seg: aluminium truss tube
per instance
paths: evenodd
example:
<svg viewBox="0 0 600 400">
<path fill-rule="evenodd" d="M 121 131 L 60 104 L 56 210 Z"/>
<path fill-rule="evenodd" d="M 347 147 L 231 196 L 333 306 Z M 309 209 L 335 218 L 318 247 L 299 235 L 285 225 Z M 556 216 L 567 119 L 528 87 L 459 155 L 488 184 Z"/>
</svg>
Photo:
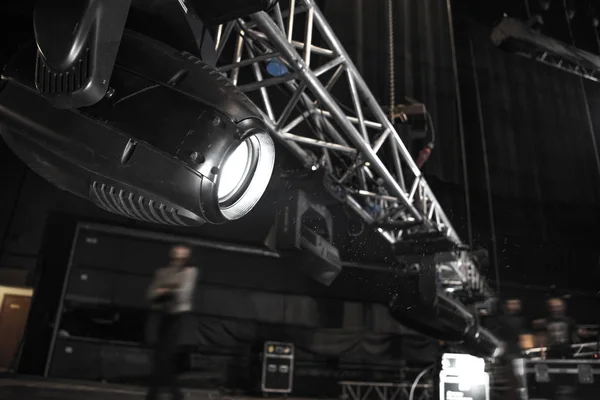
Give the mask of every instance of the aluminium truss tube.
<svg viewBox="0 0 600 400">
<path fill-rule="evenodd" d="M 403 200 L 405 205 L 417 221 L 423 221 L 423 218 L 415 207 L 411 203 L 406 194 L 372 149 L 364 140 L 351 122 L 347 119 L 345 114 L 332 98 L 317 77 L 308 68 L 299 55 L 281 35 L 279 29 L 269 16 L 263 12 L 253 14 L 253 19 L 274 44 L 279 52 L 285 57 L 293 68 L 302 76 L 303 76 L 308 87 L 320 98 L 321 102 L 327 106 L 338 124 L 346 131 L 349 137 L 359 150 L 367 159 L 382 178 L 392 193 L 394 195 Z M 323 18 L 316 9 L 314 17 L 318 20 Z M 361 79 L 357 79 L 357 83 L 361 82 L 364 83 Z M 379 109 L 382 114 L 384 113 Z"/>
<path fill-rule="evenodd" d="M 392 136 L 405 161 L 412 171 L 416 179 L 421 178 L 421 172 L 412 158 L 410 154 L 389 120 L 386 116 L 371 92 L 366 83 L 352 62 L 350 57 L 338 41 L 331 27 L 313 0 L 303 0 L 308 8 L 314 8 L 314 16 L 317 27 L 318 27 L 332 50 L 346 59 L 346 67 L 348 71 L 353 73 L 357 85 L 370 109 L 374 112 L 380 121 L 386 128 L 390 130 Z M 427 196 L 435 204 L 436 210 L 444 222 L 448 231 L 448 235 L 458 246 L 462 243 L 452 225 L 427 184 L 425 184 Z M 402 186 L 404 186 L 404 180 L 402 175 L 400 175 Z M 406 197 L 402 196 L 403 200 Z"/>
<path fill-rule="evenodd" d="M 309 8 L 313 8 L 315 21 L 317 26 L 320 30 L 332 50 L 346 59 L 346 67 L 352 74 L 359 90 L 364 97 L 365 101 L 369 107 L 376 115 L 380 121 L 386 128 L 391 130 L 394 141 L 395 140 L 404 159 L 416 177 L 420 176 L 421 173 L 393 126 L 383 111 L 362 77 L 356 68 L 348 54 L 338 41 L 331 27 L 323 16 L 313 0 L 303 0 Z"/>
<path fill-rule="evenodd" d="M 285 147 L 300 160 L 301 160 L 304 167 L 309 168 L 315 165 L 316 160 L 312 156 L 296 143 L 285 138 L 283 136 L 281 132 L 274 123 L 266 114 L 259 109 L 259 111 L 263 117 L 263 121 L 267 127 L 271 135 L 277 139 L 279 143 Z"/>
</svg>

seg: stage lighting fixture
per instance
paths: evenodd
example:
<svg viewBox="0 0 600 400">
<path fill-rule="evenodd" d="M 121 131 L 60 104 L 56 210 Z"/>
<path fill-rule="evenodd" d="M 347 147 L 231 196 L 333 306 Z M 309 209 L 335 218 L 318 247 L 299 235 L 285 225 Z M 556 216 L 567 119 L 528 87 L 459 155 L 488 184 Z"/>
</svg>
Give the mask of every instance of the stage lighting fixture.
<svg viewBox="0 0 600 400">
<path fill-rule="evenodd" d="M 475 334 L 477 330 L 477 326 L 475 318 L 466 307 L 456 300 L 449 297 L 444 294 L 439 292 L 436 297 L 436 305 L 431 308 L 425 307 L 416 307 L 411 304 L 407 306 L 406 298 L 401 292 L 392 297 L 389 306 L 389 310 L 393 318 L 405 326 L 432 338 L 452 342 L 461 342 L 471 335 Z"/>
<path fill-rule="evenodd" d="M 99 79 L 87 79 L 98 72 L 98 65 L 92 63 L 102 55 L 94 52 L 85 62 L 90 64 L 81 76 L 81 63 L 77 56 L 83 44 L 74 42 L 72 52 L 61 48 L 41 48 L 39 41 L 25 46 L 14 56 L 4 70 L 0 94 L 0 133 L 15 153 L 40 175 L 58 187 L 90 200 L 106 210 L 131 218 L 156 223 L 187 226 L 209 223 L 218 224 L 243 217 L 256 205 L 269 183 L 274 164 L 275 150 L 260 113 L 250 100 L 214 69 L 189 53 L 182 52 L 135 32 L 124 31 L 109 82 Z M 97 102 L 93 96 L 84 97 L 87 107 L 72 108 L 82 90 L 94 94 L 102 91 L 103 85 L 109 87 Z"/>
</svg>

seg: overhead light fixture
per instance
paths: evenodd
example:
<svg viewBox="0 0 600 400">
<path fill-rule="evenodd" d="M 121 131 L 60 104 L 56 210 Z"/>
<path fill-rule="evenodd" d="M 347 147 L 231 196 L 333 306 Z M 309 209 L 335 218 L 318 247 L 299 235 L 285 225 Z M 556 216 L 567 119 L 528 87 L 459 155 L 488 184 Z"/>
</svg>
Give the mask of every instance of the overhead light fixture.
<svg viewBox="0 0 600 400">
<path fill-rule="evenodd" d="M 0 133 L 15 153 L 40 175 L 58 187 L 90 200 L 110 212 L 149 222 L 184 226 L 212 223 L 217 224 L 241 218 L 253 209 L 267 188 L 274 167 L 275 149 L 259 112 L 250 101 L 215 70 L 189 54 L 178 51 L 145 36 L 126 31 L 122 38 L 114 69 L 108 83 L 96 78 L 103 66 L 90 65 L 85 76 L 73 76 L 81 58 L 77 51 L 88 56 L 86 63 L 102 57 L 96 53 L 92 54 L 79 43 L 74 43 L 72 51 L 62 52 L 60 47 L 40 48 L 40 41 L 26 46 L 12 58 L 3 73 L 4 84 L 0 94 Z M 79 108 L 72 108 L 77 101 L 91 103 Z M 107 85 L 106 94 L 96 101 L 97 95 Z M 55 58 L 60 55 L 67 58 L 61 63 Z M 82 90 L 93 95 L 82 97 Z"/>
</svg>

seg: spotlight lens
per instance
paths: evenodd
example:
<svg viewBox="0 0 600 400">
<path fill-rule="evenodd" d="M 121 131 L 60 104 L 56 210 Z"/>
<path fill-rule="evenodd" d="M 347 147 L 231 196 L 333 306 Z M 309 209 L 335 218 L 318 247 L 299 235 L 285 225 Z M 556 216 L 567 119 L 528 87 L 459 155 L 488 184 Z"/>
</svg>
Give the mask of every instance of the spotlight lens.
<svg viewBox="0 0 600 400">
<path fill-rule="evenodd" d="M 224 217 L 230 220 L 239 219 L 251 211 L 261 198 L 268 185 L 273 169 L 275 158 L 275 149 L 271 137 L 266 133 L 259 133 L 249 137 L 231 152 L 221 171 L 217 189 L 220 209 Z"/>
<path fill-rule="evenodd" d="M 218 189 L 218 194 L 219 202 L 223 202 L 232 196 L 236 190 L 242 185 L 247 177 L 251 159 L 251 150 L 249 147 L 249 142 L 245 141 L 239 145 L 227 159 L 221 171 L 222 177 Z"/>
</svg>

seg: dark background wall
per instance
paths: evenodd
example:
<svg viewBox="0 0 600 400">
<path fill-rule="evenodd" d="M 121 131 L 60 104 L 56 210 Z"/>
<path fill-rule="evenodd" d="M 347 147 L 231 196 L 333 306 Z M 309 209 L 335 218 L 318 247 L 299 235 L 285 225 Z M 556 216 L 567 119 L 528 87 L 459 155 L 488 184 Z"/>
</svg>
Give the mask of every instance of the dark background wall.
<svg viewBox="0 0 600 400">
<path fill-rule="evenodd" d="M 599 278 L 598 261 L 598 184 L 600 173 L 597 162 L 598 152 L 596 145 L 599 135 L 597 100 L 600 88 L 598 84 L 524 58 L 505 53 L 493 46 L 489 39 L 491 30 L 464 16 L 457 16 L 456 21 L 459 66 L 469 165 L 469 179 L 472 184 L 472 197 L 482 199 L 489 211 L 490 203 L 484 200 L 486 183 L 490 186 L 501 279 L 541 285 L 552 285 L 595 292 Z M 484 232 L 491 228 L 484 218 L 474 218 Z M 487 156 L 487 172 L 483 162 Z M 593 118 L 588 121 L 588 111 Z"/>
</svg>

